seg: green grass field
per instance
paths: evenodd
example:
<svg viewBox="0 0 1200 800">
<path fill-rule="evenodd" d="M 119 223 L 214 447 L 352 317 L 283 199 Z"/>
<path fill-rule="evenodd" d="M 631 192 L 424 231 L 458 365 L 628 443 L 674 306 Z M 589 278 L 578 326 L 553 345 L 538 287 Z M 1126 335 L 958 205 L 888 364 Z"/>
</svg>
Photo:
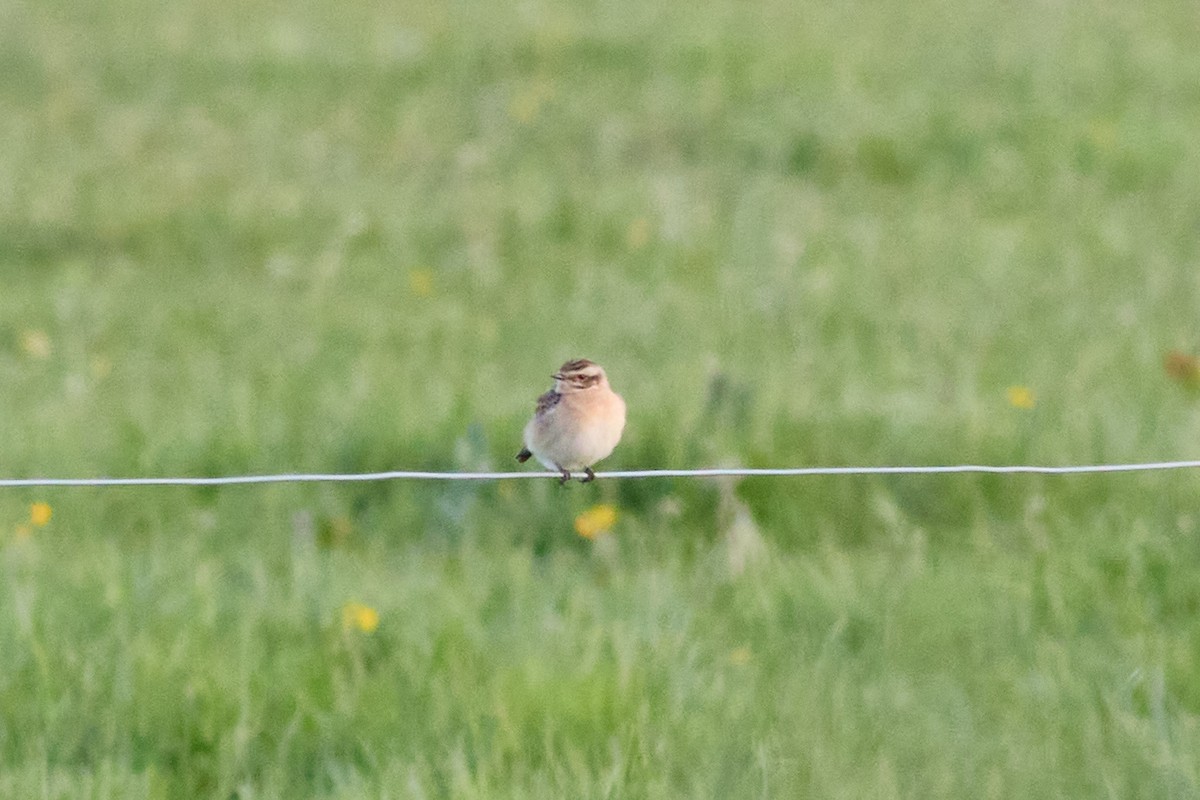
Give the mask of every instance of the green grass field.
<svg viewBox="0 0 1200 800">
<path fill-rule="evenodd" d="M 1167 352 L 1200 353 L 1200 10 L 1193 0 L 1121 3 L 821 2 L 401 3 L 0 0 L 0 477 L 511 468 L 524 421 L 560 362 L 585 355 L 602 363 L 630 405 L 629 427 L 608 468 L 1135 461 L 1200 457 L 1200 399 L 1163 370 Z M 1178 472 L 1119 476 L 968 476 L 606 481 L 560 489 L 551 481 L 126 489 L 0 489 L 0 798 L 1198 798 L 1200 787 L 1200 475 Z M 610 533 L 581 538 L 575 519 L 598 505 L 616 509 Z"/>
</svg>

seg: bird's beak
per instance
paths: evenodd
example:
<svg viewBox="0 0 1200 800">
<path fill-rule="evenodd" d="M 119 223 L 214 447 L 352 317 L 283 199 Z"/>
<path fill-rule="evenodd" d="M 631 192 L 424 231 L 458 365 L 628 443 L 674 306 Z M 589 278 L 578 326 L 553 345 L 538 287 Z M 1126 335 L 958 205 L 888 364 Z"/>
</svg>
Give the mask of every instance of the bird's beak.
<svg viewBox="0 0 1200 800">
<path fill-rule="evenodd" d="M 555 372 L 551 377 L 558 381 L 565 380 L 565 376 L 560 372 Z"/>
</svg>

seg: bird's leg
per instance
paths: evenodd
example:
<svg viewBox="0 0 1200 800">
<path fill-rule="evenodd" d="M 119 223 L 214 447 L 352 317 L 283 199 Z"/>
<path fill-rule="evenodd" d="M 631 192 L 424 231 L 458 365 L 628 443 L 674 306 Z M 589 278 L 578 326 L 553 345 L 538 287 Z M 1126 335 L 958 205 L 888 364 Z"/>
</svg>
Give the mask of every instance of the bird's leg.
<svg viewBox="0 0 1200 800">
<path fill-rule="evenodd" d="M 590 466 L 585 468 L 585 475 L 587 476 L 579 480 L 582 483 L 587 483 L 595 480 L 596 476 L 594 472 Z"/>
<path fill-rule="evenodd" d="M 564 485 L 571 479 L 571 475 L 570 471 L 566 470 L 565 468 L 559 467 L 561 475 L 559 482 L 560 486 Z"/>
</svg>

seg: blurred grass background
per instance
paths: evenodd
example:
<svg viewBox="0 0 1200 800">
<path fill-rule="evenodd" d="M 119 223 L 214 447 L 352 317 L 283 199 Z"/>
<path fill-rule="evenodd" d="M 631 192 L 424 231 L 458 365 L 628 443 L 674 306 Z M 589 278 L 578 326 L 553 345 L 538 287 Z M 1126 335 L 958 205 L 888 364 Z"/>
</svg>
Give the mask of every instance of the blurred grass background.
<svg viewBox="0 0 1200 800">
<path fill-rule="evenodd" d="M 626 439 L 605 467 L 1133 461 L 1196 457 L 1200 433 L 1197 398 L 1163 372 L 1164 354 L 1199 350 L 1200 10 L 1194 3 L 778 2 L 416 4 L 7 0 L 0 10 L 0 472 L 9 477 L 508 468 L 533 401 L 560 362 L 583 355 L 603 363 L 631 406 Z M 558 487 L 543 483 L 4 491 L 0 503 L 0 797 L 1200 797 L 1200 546 L 1194 474 L 1129 476 L 761 479 L 730 485 L 664 480 Z M 617 511 L 611 532 L 585 540 L 572 527 L 599 503 Z"/>
</svg>

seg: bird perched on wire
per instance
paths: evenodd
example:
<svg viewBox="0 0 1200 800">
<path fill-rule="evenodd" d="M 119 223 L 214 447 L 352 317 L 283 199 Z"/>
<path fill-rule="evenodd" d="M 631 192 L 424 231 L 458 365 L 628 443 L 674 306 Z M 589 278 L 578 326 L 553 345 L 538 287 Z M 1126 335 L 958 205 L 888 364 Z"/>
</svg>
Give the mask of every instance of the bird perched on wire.
<svg viewBox="0 0 1200 800">
<path fill-rule="evenodd" d="M 555 386 L 538 399 L 535 414 L 525 428 L 523 437 L 524 447 L 515 457 L 523 464 L 532 456 L 546 467 L 561 472 L 560 484 L 565 484 L 575 472 L 582 470 L 586 475 L 580 482 L 588 482 L 596 478 L 591 466 L 611 454 L 621 437 L 625 423 L 626 408 L 623 399 L 612 390 L 602 367 L 586 359 L 567 361 L 554 375 Z"/>
</svg>

